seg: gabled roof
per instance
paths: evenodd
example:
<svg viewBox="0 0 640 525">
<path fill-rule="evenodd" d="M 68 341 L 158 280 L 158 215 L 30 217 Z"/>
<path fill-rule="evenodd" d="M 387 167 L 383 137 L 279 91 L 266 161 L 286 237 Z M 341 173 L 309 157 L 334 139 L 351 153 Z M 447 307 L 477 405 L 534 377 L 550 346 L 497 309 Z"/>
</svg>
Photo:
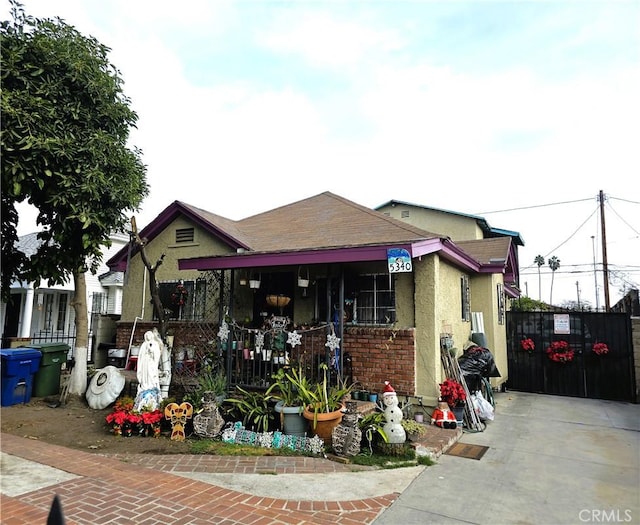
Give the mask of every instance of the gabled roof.
<svg viewBox="0 0 640 525">
<path fill-rule="evenodd" d="M 392 247 L 406 249 L 413 258 L 438 251 L 451 262 L 476 269 L 479 264 L 448 239 L 393 218 L 329 192 L 325 192 L 312 197 L 237 221 L 228 219 L 179 201 L 173 202 L 148 225 L 139 232 L 140 237 L 151 241 L 181 214 L 192 220 L 202 228 L 225 242 L 230 248 L 227 254 L 206 256 L 179 260 L 179 269 L 203 270 L 298 264 L 329 263 L 386 259 L 386 250 Z M 125 270 L 128 246 L 124 246 L 107 264 L 113 270 Z"/>
<path fill-rule="evenodd" d="M 250 240 L 251 249 L 255 251 L 272 251 L 314 249 L 320 249 L 407 242 L 429 238 L 440 238 L 438 234 L 431 233 L 385 215 L 329 192 L 325 192 L 315 196 L 241 220 L 237 224 Z"/>
<path fill-rule="evenodd" d="M 479 227 L 488 237 L 505 236 L 513 238 L 515 245 L 524 246 L 524 242 L 519 232 L 491 227 L 488 223 L 485 218 L 479 216 L 468 214 L 432 207 L 396 200 L 391 200 L 374 208 L 376 210 L 389 206 L 400 205 L 428 210 L 464 217 L 475 220 Z"/>
</svg>

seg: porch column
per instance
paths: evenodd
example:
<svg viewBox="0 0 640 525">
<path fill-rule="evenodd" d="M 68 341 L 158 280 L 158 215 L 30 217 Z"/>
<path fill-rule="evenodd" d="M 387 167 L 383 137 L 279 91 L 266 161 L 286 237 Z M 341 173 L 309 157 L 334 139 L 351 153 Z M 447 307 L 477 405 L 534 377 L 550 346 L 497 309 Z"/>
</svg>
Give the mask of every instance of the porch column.
<svg viewBox="0 0 640 525">
<path fill-rule="evenodd" d="M 30 337 L 32 317 L 33 312 L 34 292 L 33 283 L 28 283 L 26 291 L 24 295 L 24 302 L 22 310 L 20 329 L 19 337 L 24 338 Z"/>
</svg>

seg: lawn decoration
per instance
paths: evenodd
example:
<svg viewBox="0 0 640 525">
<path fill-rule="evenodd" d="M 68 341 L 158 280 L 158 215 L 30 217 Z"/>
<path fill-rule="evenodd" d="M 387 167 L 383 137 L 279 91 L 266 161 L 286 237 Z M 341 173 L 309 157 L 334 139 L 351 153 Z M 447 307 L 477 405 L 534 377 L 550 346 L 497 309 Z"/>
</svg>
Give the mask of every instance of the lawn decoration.
<svg viewBox="0 0 640 525">
<path fill-rule="evenodd" d="M 390 444 L 400 444 L 406 442 L 406 433 L 401 423 L 403 416 L 402 410 L 399 407 L 397 395 L 395 390 L 391 385 L 389 381 L 385 381 L 385 386 L 382 395 L 382 402 L 385 407 L 384 411 L 384 415 L 386 422 L 383 427 L 383 429 L 387 436 Z"/>
<path fill-rule="evenodd" d="M 189 402 L 184 402 L 179 405 L 176 403 L 170 403 L 165 408 L 164 414 L 166 419 L 170 421 L 172 427 L 171 440 L 180 441 L 185 441 L 185 428 L 187 423 L 187 419 L 191 418 L 193 414 L 193 407 Z"/>
</svg>

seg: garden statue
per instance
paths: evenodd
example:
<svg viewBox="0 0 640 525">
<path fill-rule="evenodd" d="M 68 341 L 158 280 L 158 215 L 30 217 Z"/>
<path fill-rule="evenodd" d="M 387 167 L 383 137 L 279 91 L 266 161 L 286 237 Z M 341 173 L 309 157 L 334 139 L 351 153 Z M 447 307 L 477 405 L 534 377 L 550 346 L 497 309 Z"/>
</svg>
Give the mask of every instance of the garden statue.
<svg viewBox="0 0 640 525">
<path fill-rule="evenodd" d="M 154 410 L 159 408 L 162 398 L 159 379 L 159 365 L 164 345 L 159 337 L 152 331 L 147 331 L 144 336 L 145 341 L 140 347 L 137 364 L 137 372 L 138 388 L 136 398 L 134 404 L 134 409 L 138 411 L 147 410 Z"/>
<path fill-rule="evenodd" d="M 155 327 L 153 330 L 154 335 L 158 340 L 161 350 L 159 381 L 161 392 L 161 399 L 168 398 L 169 389 L 171 382 L 172 373 L 171 356 L 171 349 L 163 343 Z"/>
<path fill-rule="evenodd" d="M 195 434 L 201 437 L 207 437 L 212 438 L 218 436 L 221 432 L 224 426 L 225 422 L 220 412 L 216 401 L 215 396 L 212 392 L 205 392 L 202 398 L 203 405 L 203 409 L 193 417 L 193 425 Z"/>
<path fill-rule="evenodd" d="M 360 452 L 362 435 L 362 431 L 358 425 L 359 415 L 357 411 L 357 401 L 346 401 L 346 411 L 340 424 L 333 429 L 332 434 L 332 442 L 333 450 L 337 455 L 351 457 L 355 456 Z"/>
<path fill-rule="evenodd" d="M 406 433 L 401 423 L 403 416 L 402 410 L 399 407 L 398 399 L 395 390 L 388 381 L 385 381 L 385 387 L 382 396 L 382 400 L 384 407 L 384 414 L 386 422 L 383 427 L 383 429 L 387 436 L 390 444 L 403 444 L 406 440 Z"/>
<path fill-rule="evenodd" d="M 454 413 L 450 408 L 447 402 L 439 398 L 438 402 L 438 406 L 432 414 L 431 419 L 431 423 L 442 428 L 449 429 L 457 429 L 457 422 L 456 417 Z"/>
</svg>

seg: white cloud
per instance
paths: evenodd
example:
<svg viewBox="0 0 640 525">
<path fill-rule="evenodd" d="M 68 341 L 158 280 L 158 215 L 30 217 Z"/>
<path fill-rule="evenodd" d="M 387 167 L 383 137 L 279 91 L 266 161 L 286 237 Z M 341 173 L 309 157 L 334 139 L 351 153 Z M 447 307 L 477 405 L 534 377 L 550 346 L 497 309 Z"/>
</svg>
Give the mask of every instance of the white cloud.
<svg viewBox="0 0 640 525">
<path fill-rule="evenodd" d="M 276 52 L 300 56 L 311 63 L 320 66 L 340 67 L 357 65 L 364 59 L 369 59 L 372 53 L 385 53 L 401 49 L 405 44 L 402 38 L 394 31 L 386 29 L 382 30 L 367 26 L 362 23 L 342 20 L 326 12 L 314 10 L 303 14 L 283 17 L 268 31 L 261 33 L 257 42 Z"/>
</svg>

